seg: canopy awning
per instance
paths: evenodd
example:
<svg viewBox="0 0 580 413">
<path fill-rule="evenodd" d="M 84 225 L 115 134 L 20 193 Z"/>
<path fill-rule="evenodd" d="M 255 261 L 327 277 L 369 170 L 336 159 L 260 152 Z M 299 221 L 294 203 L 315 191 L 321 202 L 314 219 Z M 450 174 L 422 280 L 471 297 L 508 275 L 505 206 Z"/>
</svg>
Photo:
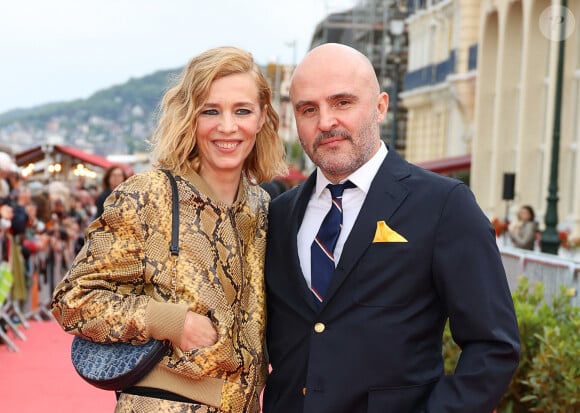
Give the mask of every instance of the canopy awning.
<svg viewBox="0 0 580 413">
<path fill-rule="evenodd" d="M 464 170 L 469 170 L 471 167 L 471 154 L 456 156 L 433 160 L 415 163 L 419 166 L 436 173 L 443 174 L 461 171 Z"/>
<path fill-rule="evenodd" d="M 51 147 L 52 151 L 51 156 L 60 153 L 70 157 L 81 162 L 93 165 L 101 168 L 106 169 L 116 164 L 115 162 L 110 161 L 104 157 L 86 152 L 69 146 L 61 145 L 55 145 Z M 41 146 L 37 146 L 14 155 L 17 166 L 25 166 L 29 164 L 38 162 L 44 159 L 47 155 Z"/>
<path fill-rule="evenodd" d="M 105 169 L 115 165 L 115 163 L 101 156 L 85 152 L 81 150 L 67 146 L 59 145 L 55 145 L 55 150 L 65 154 L 89 164 Z"/>
</svg>

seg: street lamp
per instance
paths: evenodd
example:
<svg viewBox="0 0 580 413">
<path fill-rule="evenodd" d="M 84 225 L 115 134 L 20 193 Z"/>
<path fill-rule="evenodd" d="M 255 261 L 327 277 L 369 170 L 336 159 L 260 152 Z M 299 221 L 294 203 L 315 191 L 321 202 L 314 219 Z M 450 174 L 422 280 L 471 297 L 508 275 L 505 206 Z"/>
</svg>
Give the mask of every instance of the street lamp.
<svg viewBox="0 0 580 413">
<path fill-rule="evenodd" d="M 399 40 L 404 31 L 405 26 L 404 24 L 404 20 L 398 19 L 391 19 L 389 23 L 389 36 L 391 44 L 391 51 L 395 65 L 393 78 L 393 99 L 390 101 L 392 109 L 393 117 L 391 126 L 390 143 L 393 148 L 396 148 L 396 146 L 398 135 L 398 124 L 397 120 L 398 114 L 398 95 L 399 89 L 400 67 L 401 60 L 400 57 L 400 47 Z"/>
<path fill-rule="evenodd" d="M 561 120 L 562 93 L 563 85 L 563 73 L 565 49 L 566 27 L 566 16 L 560 20 L 560 31 L 556 79 L 555 102 L 553 132 L 551 159 L 550 177 L 547 201 L 547 209 L 545 217 L 545 221 L 546 227 L 541 236 L 541 251 L 546 253 L 557 254 L 560 244 L 560 238 L 556 226 L 558 222 L 557 206 L 558 200 L 558 175 Z M 566 10 L 567 4 L 567 0 L 561 0 L 561 10 Z"/>
</svg>

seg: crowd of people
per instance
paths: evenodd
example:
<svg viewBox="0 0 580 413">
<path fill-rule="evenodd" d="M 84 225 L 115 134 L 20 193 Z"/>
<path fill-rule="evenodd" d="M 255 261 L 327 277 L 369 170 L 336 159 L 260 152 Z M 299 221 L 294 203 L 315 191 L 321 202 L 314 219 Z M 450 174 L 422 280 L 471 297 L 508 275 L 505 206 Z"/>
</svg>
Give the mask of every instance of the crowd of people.
<svg viewBox="0 0 580 413">
<path fill-rule="evenodd" d="M 117 165 L 105 170 L 102 182 L 88 182 L 82 179 L 72 182 L 56 181 L 46 182 L 23 177 L 13 158 L 7 152 L 0 152 L 0 239 L 1 261 L 8 264 L 12 277 L 12 288 L 8 303 L 0 303 L 10 306 L 9 315 L 17 322 L 24 322 L 19 318 L 29 318 L 39 314 L 44 317 L 49 312 L 37 310 L 47 310 L 52 290 L 65 274 L 75 256 L 80 250 L 84 242 L 84 232 L 89 223 L 97 217 L 99 201 L 103 194 L 109 194 L 112 188 L 127 178 L 124 167 Z M 121 171 L 121 177 L 112 178 Z"/>
</svg>

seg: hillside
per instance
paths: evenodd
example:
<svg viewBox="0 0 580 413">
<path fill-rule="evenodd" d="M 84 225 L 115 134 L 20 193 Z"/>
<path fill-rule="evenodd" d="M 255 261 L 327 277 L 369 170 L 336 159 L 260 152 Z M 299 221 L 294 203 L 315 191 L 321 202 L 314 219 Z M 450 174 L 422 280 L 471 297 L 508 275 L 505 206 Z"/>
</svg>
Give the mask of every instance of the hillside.
<svg viewBox="0 0 580 413">
<path fill-rule="evenodd" d="M 0 144 L 9 147 L 15 153 L 50 140 L 86 149 L 103 155 L 106 146 L 107 153 L 132 153 L 145 149 L 145 139 L 150 137 L 153 126 L 153 115 L 164 92 L 180 69 L 156 72 L 140 78 L 132 78 L 128 82 L 99 91 L 88 98 L 65 102 L 58 102 L 27 109 L 14 110 L 0 114 Z"/>
</svg>

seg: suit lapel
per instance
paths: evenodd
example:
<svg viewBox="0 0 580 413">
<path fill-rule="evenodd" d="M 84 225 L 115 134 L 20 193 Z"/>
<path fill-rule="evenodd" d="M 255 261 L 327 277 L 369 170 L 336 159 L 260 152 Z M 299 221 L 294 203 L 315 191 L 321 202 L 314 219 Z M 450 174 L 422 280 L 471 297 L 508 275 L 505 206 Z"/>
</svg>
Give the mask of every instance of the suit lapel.
<svg viewBox="0 0 580 413">
<path fill-rule="evenodd" d="M 291 273 L 296 275 L 295 280 L 296 286 L 300 291 L 306 303 L 312 310 L 316 311 L 316 306 L 313 295 L 306 282 L 300 263 L 297 245 L 297 235 L 304 216 L 309 201 L 316 182 L 316 171 L 310 175 L 308 179 L 297 188 L 297 194 L 293 199 L 293 203 L 289 206 L 291 227 L 289 237 L 290 243 L 289 248 L 289 252 L 292 258 L 290 262 L 293 267 Z"/>
<path fill-rule="evenodd" d="M 393 215 L 408 195 L 409 190 L 401 181 L 410 174 L 408 163 L 399 156 L 396 152 L 391 149 L 372 182 L 371 186 L 353 227 L 346 241 L 343 251 L 327 293 L 325 302 L 330 301 L 345 279 L 351 272 L 360 258 L 373 241 L 378 221 L 387 220 Z"/>
</svg>

